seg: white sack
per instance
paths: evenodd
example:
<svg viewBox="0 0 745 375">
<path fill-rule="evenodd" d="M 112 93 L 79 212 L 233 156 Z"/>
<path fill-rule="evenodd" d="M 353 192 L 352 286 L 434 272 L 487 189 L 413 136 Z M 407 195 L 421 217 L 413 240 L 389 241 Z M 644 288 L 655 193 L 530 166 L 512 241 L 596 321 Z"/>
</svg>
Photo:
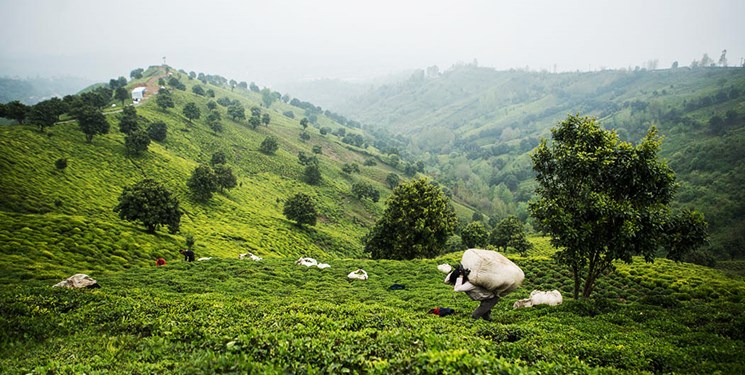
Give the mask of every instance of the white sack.
<svg viewBox="0 0 745 375">
<path fill-rule="evenodd" d="M 369 279 L 367 274 L 364 270 L 360 269 L 358 269 L 348 274 L 348 278 L 351 279 L 365 280 Z"/>
<path fill-rule="evenodd" d="M 497 296 L 502 297 L 515 290 L 520 286 L 524 279 L 524 273 L 518 266 L 498 252 L 488 250 L 476 249 L 469 249 L 464 252 L 461 262 L 464 268 L 469 269 L 468 281 L 475 285 L 479 286 L 493 292 Z"/>
<path fill-rule="evenodd" d="M 452 270 L 452 266 L 448 264 L 441 264 L 437 266 L 438 270 L 446 274 L 451 272 Z"/>
<path fill-rule="evenodd" d="M 89 276 L 85 274 L 76 274 L 52 286 L 55 287 L 78 288 L 84 288 L 89 287 L 97 283 L 97 281 L 93 279 Z"/>
<path fill-rule="evenodd" d="M 295 263 L 299 265 L 307 266 L 308 267 L 315 266 L 319 263 L 314 258 L 302 257 L 295 262 Z"/>
</svg>

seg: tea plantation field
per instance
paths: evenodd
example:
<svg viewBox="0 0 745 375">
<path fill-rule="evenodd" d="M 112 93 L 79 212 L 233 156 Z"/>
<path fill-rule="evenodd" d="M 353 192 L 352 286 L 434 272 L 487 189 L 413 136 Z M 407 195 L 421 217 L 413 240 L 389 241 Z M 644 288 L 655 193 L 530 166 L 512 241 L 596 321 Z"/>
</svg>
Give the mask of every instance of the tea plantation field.
<svg viewBox="0 0 745 375">
<path fill-rule="evenodd" d="M 473 321 L 469 314 L 478 304 L 442 283 L 444 275 L 436 270 L 436 264 L 457 262 L 460 252 L 433 260 L 393 261 L 317 259 L 332 265 L 328 270 L 294 265 L 294 258 L 277 258 L 260 261 L 215 258 L 206 262 L 186 263 L 176 258 L 164 267 L 137 267 L 114 273 L 91 274 L 103 287 L 99 289 L 69 290 L 50 287 L 59 280 L 33 279 L 20 283 L 0 278 L 0 373 L 51 373 L 346 373 L 413 374 L 417 373 L 474 374 L 660 373 L 745 374 L 745 281 L 708 268 L 661 259 L 650 265 L 639 260 L 630 265 L 618 264 L 618 271 L 600 281 L 595 299 L 574 301 L 570 298 L 571 278 L 546 256 L 512 257 L 527 273 L 523 288 L 499 302 L 492 314 L 493 322 Z M 512 305 L 517 299 L 526 298 L 533 289 L 560 289 L 566 300 L 561 306 L 513 310 Z M 434 306 L 452 307 L 457 314 L 440 318 L 426 313 Z M 345 275 L 360 267 L 371 275 L 368 281 L 349 281 Z M 395 282 L 406 286 L 404 290 L 388 290 Z"/>
</svg>

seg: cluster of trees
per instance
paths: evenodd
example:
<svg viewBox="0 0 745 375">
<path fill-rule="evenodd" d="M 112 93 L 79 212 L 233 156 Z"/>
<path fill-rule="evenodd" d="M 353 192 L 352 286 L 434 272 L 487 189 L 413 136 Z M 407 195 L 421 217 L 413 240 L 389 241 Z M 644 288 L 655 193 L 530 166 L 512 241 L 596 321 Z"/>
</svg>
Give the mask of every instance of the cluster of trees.
<svg viewBox="0 0 745 375">
<path fill-rule="evenodd" d="M 148 149 L 151 139 L 160 142 L 166 141 L 167 133 L 167 125 L 161 121 L 152 122 L 147 124 L 147 127 L 140 125 L 147 121 L 138 117 L 135 106 L 128 106 L 123 109 L 119 124 L 119 130 L 125 134 L 125 149 L 128 155 L 138 156 L 144 153 Z"/>
<path fill-rule="evenodd" d="M 298 154 L 298 162 L 305 167 L 303 174 L 303 180 L 307 183 L 311 185 L 318 185 L 322 182 L 322 177 L 320 171 L 318 158 L 314 155 L 315 156 L 307 156 L 302 150 Z"/>
<path fill-rule="evenodd" d="M 467 248 L 485 248 L 489 245 L 506 253 L 510 247 L 521 255 L 525 255 L 533 246 L 527 239 L 526 234 L 525 227 L 522 221 L 515 216 L 510 216 L 497 223 L 491 231 L 488 231 L 482 222 L 478 220 L 474 220 L 461 230 L 461 240 L 463 245 Z"/>
<path fill-rule="evenodd" d="M 210 165 L 206 164 L 201 164 L 195 168 L 187 182 L 187 185 L 197 201 L 205 202 L 209 200 L 215 192 L 231 189 L 237 186 L 237 179 L 230 167 L 226 165 L 226 158 L 223 152 L 216 152 L 212 157 Z"/>
</svg>

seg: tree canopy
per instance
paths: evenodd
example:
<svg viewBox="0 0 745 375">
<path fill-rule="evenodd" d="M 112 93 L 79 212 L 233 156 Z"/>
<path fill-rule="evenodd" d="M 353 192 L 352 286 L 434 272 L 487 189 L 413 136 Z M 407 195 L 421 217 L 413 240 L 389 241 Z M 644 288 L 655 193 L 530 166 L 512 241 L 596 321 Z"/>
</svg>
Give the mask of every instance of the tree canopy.
<svg viewBox="0 0 745 375">
<path fill-rule="evenodd" d="M 317 213 L 315 206 L 311 197 L 303 193 L 298 193 L 287 200 L 284 205 L 283 214 L 290 220 L 295 221 L 298 226 L 302 226 L 303 224 L 307 224 L 313 226 L 316 224 L 317 218 Z"/>
<path fill-rule="evenodd" d="M 113 210 L 118 213 L 120 218 L 129 221 L 139 221 L 146 227 L 148 233 L 154 233 L 159 225 L 168 225 L 170 233 L 174 233 L 178 232 L 182 213 L 180 209 L 178 200 L 164 187 L 152 179 L 145 179 L 133 185 L 124 188 L 119 198 L 119 203 L 115 206 Z"/>
<path fill-rule="evenodd" d="M 444 250 L 446 242 L 457 224 L 457 218 L 449 200 L 440 188 L 427 179 L 422 178 L 397 185 L 390 197 L 386 201 L 387 207 L 382 217 L 366 237 L 365 250 L 370 252 L 373 258 L 398 259 L 413 259 L 419 257 L 430 257 L 438 255 Z"/>
<path fill-rule="evenodd" d="M 613 260 L 631 262 L 634 255 L 643 256 L 646 261 L 653 261 L 659 248 L 666 248 L 670 258 L 679 258 L 686 252 L 706 242 L 704 215 L 693 211 L 673 215 L 669 206 L 675 191 L 675 175 L 665 162 L 656 158 L 662 141 L 654 126 L 637 146 L 619 140 L 616 133 L 602 129 L 594 118 L 571 115 L 552 130 L 553 140 L 551 146 L 544 138 L 534 152 L 532 159 L 538 185 L 535 199 L 528 207 L 542 230 L 551 235 L 551 244 L 560 249 L 556 254 L 557 260 L 570 268 L 574 278 L 574 298 L 580 294 L 580 285 L 584 284 L 581 293 L 583 297 L 589 297 L 599 277 L 613 270 Z"/>
<path fill-rule="evenodd" d="M 84 105 L 78 112 L 78 120 L 80 128 L 86 136 L 87 143 L 91 143 L 94 136 L 101 134 L 108 134 L 110 126 L 103 114 L 98 109 L 88 105 Z"/>
</svg>

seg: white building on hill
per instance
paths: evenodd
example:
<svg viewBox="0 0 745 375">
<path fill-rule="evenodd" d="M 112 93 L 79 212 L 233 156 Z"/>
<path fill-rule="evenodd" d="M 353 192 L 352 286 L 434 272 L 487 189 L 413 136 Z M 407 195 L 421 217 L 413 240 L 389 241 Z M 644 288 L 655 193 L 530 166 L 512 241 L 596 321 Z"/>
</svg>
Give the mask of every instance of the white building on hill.
<svg viewBox="0 0 745 375">
<path fill-rule="evenodd" d="M 132 90 L 131 95 L 134 102 L 137 103 L 141 101 L 144 97 L 145 91 L 146 91 L 146 87 L 137 87 Z"/>
</svg>

